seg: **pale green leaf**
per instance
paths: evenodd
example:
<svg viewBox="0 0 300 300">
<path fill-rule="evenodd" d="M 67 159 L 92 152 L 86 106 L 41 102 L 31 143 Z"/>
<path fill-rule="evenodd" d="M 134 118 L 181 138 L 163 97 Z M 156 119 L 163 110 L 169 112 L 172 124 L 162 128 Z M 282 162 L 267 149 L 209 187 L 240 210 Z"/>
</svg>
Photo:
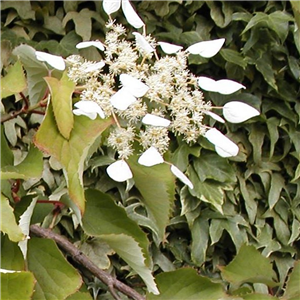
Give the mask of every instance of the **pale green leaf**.
<svg viewBox="0 0 300 300">
<path fill-rule="evenodd" d="M 268 202 L 271 210 L 275 206 L 280 197 L 281 190 L 285 187 L 285 181 L 282 175 L 278 173 L 273 172 L 271 176 L 270 190 L 269 191 L 268 198 Z"/>
<path fill-rule="evenodd" d="M 0 229 L 3 233 L 8 234 L 8 236 L 11 241 L 16 242 L 23 240 L 25 238 L 22 232 L 20 227 L 17 225 L 15 217 L 13 212 L 13 208 L 9 205 L 9 200 L 1 194 L 1 218 Z"/>
<path fill-rule="evenodd" d="M 31 300 L 31 297 L 34 291 L 35 279 L 32 273 L 25 271 L 20 272 L 10 273 L 1 273 L 1 299 L 6 300 L 14 300 L 18 299 L 27 300 Z"/>
<path fill-rule="evenodd" d="M 1 4 L 1 10 L 4 10 L 8 8 L 12 8 L 16 10 L 19 16 L 23 19 L 30 19 L 35 20 L 35 12 L 32 8 L 31 6 L 31 2 L 27 0 L 23 1 L 2 1 Z"/>
<path fill-rule="evenodd" d="M 26 71 L 30 103 L 33 105 L 39 102 L 42 98 L 45 92 L 47 85 L 43 78 L 48 75 L 48 70 L 45 64 L 37 60 L 35 54 L 35 49 L 27 45 L 24 44 L 17 47 L 13 50 L 13 54 L 19 57 Z"/>
<path fill-rule="evenodd" d="M 277 34 L 283 44 L 289 32 L 289 21 L 293 21 L 293 17 L 286 12 L 282 11 L 275 11 L 268 16 L 268 26 Z"/>
<path fill-rule="evenodd" d="M 278 284 L 273 280 L 276 278 L 276 274 L 272 268 L 271 263 L 269 259 L 261 255 L 261 253 L 252 246 L 243 245 L 233 260 L 228 265 L 224 267 L 220 267 L 223 279 L 229 282 L 237 285 L 241 285 L 243 283 L 264 283 L 270 287 L 274 287 Z"/>
<path fill-rule="evenodd" d="M 286 289 L 285 288 L 284 298 L 290 300 L 295 300 L 300 298 L 300 287 L 299 283 L 300 273 L 300 262 L 299 260 L 295 262 L 294 266 L 287 282 Z"/>
<path fill-rule="evenodd" d="M 211 17 L 214 21 L 217 26 L 223 28 L 225 27 L 231 22 L 232 18 L 233 11 L 231 3 L 227 1 L 222 1 L 221 3 L 222 7 L 217 3 L 219 2 L 212 1 L 208 1 L 205 3 L 209 6 L 210 10 L 210 13 Z"/>
<path fill-rule="evenodd" d="M 198 275 L 196 270 L 188 268 L 183 268 L 175 271 L 167 272 L 159 274 L 156 278 L 160 293 L 161 294 L 156 296 L 152 294 L 147 294 L 147 300 L 165 299 L 180 300 L 186 300 L 203 299 L 215 300 L 222 299 L 225 295 L 222 285 L 218 283 L 214 283 L 207 278 Z"/>
<path fill-rule="evenodd" d="M 23 179 L 40 178 L 42 174 L 43 170 L 43 155 L 36 147 L 32 146 L 31 147 L 25 159 L 22 162 L 15 166 L 6 166 L 2 168 L 1 175 L 1 179 Z"/>
<path fill-rule="evenodd" d="M 243 295 L 243 300 L 279 300 L 279 298 L 277 298 L 277 297 L 266 294 L 249 293 L 245 295 Z"/>
<path fill-rule="evenodd" d="M 143 197 L 143 202 L 147 210 L 149 218 L 153 220 L 153 223 L 157 225 L 156 231 L 158 235 L 159 242 L 164 241 L 165 237 L 165 229 L 168 224 L 175 193 L 175 180 L 170 170 L 170 166 L 165 164 L 161 164 L 150 167 L 146 167 L 138 164 L 136 156 L 132 156 L 128 162 L 133 174 L 135 185 Z"/>
<path fill-rule="evenodd" d="M 1 98 L 3 98 L 7 97 L 16 93 L 22 92 L 26 87 L 27 85 L 26 80 L 22 66 L 21 62 L 17 61 L 14 65 L 9 68 L 6 75 L 5 76 L 1 78 Z"/>
<path fill-rule="evenodd" d="M 64 299 L 68 296 L 76 292 L 80 287 L 82 283 L 81 277 L 75 268 L 69 264 L 60 251 L 54 241 L 48 239 L 36 238 L 32 237 L 28 243 L 28 268 L 34 275 L 37 281 L 32 299 L 37 300 Z"/>
<path fill-rule="evenodd" d="M 41 150 L 55 157 L 61 164 L 64 168 L 66 178 L 68 186 L 69 195 L 72 200 L 78 207 L 82 213 L 84 212 L 85 202 L 82 180 L 84 161 L 90 148 L 106 128 L 112 123 L 112 119 L 107 119 L 103 120 L 99 118 L 92 120 L 84 116 L 75 116 L 74 127 L 68 141 L 60 134 L 57 128 L 53 112 L 52 104 L 50 103 L 47 109 L 46 115 L 35 137 L 35 145 Z"/>
<path fill-rule="evenodd" d="M 72 110 L 72 95 L 74 91 L 75 87 L 75 83 L 69 79 L 65 71 L 61 79 L 59 80 L 53 77 L 46 77 L 45 79 L 47 83 L 50 90 L 54 114 L 57 126 L 60 132 L 64 138 L 69 139 L 74 122 L 74 116 Z"/>
<path fill-rule="evenodd" d="M 66 300 L 92 300 L 92 296 L 88 293 L 80 292 L 79 291 L 75 293 L 66 298 Z"/>
</svg>

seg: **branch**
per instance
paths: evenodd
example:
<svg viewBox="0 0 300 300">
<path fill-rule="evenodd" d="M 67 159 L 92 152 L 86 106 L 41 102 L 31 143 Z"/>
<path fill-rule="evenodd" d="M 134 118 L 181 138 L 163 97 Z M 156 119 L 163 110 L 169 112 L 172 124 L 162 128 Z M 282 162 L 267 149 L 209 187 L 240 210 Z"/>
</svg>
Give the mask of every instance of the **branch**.
<svg viewBox="0 0 300 300">
<path fill-rule="evenodd" d="M 36 225 L 30 225 L 30 231 L 36 235 L 40 237 L 51 239 L 55 241 L 60 247 L 70 254 L 75 261 L 82 265 L 105 284 L 107 285 L 110 291 L 115 298 L 115 299 L 119 299 L 114 291 L 113 288 L 115 288 L 124 294 L 131 298 L 135 300 L 145 300 L 145 298 L 133 289 L 128 286 L 110 275 L 106 272 L 100 269 L 86 256 L 70 242 L 64 237 L 49 230 Z"/>
</svg>

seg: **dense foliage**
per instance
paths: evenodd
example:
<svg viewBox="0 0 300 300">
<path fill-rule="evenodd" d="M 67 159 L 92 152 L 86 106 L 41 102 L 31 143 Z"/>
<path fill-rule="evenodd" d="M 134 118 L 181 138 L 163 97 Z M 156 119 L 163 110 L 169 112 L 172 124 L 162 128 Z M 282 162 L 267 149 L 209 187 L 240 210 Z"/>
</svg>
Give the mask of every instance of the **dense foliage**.
<svg viewBox="0 0 300 300">
<path fill-rule="evenodd" d="M 65 79 L 51 81 L 44 65 L 34 59 L 33 49 L 67 57 L 79 53 L 89 60 L 101 61 L 101 54 L 95 47 L 79 50 L 74 46 L 81 41 L 105 39 L 107 17 L 100 1 L 1 1 L 2 14 L 1 57 L 2 67 L 1 90 L 2 97 L 1 156 L 1 269 L 23 271 L 18 273 L 1 273 L 1 290 L 3 299 L 97 299 L 128 298 L 121 293 L 117 296 L 94 276 L 71 258 L 67 261 L 53 241 L 32 236 L 28 243 L 26 263 L 18 246 L 24 235 L 17 224 L 27 222 L 40 225 L 66 237 L 99 267 L 150 299 L 225 299 L 299 299 L 300 193 L 300 98 L 300 1 L 137 1 L 132 4 L 146 25 L 147 33 L 159 40 L 181 45 L 185 48 L 199 41 L 226 38 L 225 45 L 217 55 L 209 59 L 194 55 L 189 56 L 189 68 L 197 76 L 206 76 L 216 79 L 228 78 L 242 83 L 248 89 L 226 96 L 211 92 L 204 92 L 205 98 L 219 107 L 232 100 L 240 100 L 250 104 L 261 112 L 260 116 L 241 124 L 219 124 L 208 118 L 208 122 L 227 134 L 241 148 L 238 156 L 224 159 L 215 153 L 213 146 L 202 136 L 192 145 L 185 144 L 180 137 L 171 135 L 171 150 L 167 154 L 169 160 L 187 174 L 195 186 L 192 190 L 174 178 L 166 165 L 160 165 L 149 168 L 137 165 L 134 159 L 128 159 L 135 178 L 126 185 L 111 180 L 104 169 L 115 160 L 115 151 L 101 143 L 112 120 L 77 118 L 70 139 L 66 140 L 59 134 L 51 106 L 47 104 L 47 86 L 52 87 L 52 97 L 73 93 L 75 87 L 69 86 L 67 91 L 59 89 Z M 128 39 L 134 39 L 132 32 L 137 31 L 127 23 L 121 10 L 112 15 L 129 30 Z M 86 208 L 80 223 L 80 211 L 74 203 L 82 203 L 83 198 Z M 161 295 L 155 295 L 156 285 Z"/>
</svg>

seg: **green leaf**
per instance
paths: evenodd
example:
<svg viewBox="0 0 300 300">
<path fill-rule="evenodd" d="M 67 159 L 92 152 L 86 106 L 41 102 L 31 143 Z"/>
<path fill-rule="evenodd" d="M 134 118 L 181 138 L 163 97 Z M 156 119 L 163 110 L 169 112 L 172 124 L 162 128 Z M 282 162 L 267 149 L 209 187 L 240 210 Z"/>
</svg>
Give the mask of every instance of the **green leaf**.
<svg viewBox="0 0 300 300">
<path fill-rule="evenodd" d="M 76 84 L 68 78 L 67 73 L 65 71 L 61 79 L 59 80 L 53 77 L 46 77 L 45 79 L 47 83 L 50 90 L 53 109 L 54 114 L 57 126 L 60 132 L 64 138 L 69 139 L 74 122 L 74 116 L 72 110 L 72 95 L 74 91 Z"/>
<path fill-rule="evenodd" d="M 5 98 L 16 93 L 22 92 L 26 87 L 27 85 L 24 73 L 21 62 L 17 61 L 14 65 L 9 68 L 6 75 L 5 76 L 1 78 L 1 98 Z"/>
<path fill-rule="evenodd" d="M 1 194 L 1 214 L 0 229 L 3 233 L 8 234 L 9 239 L 14 242 L 18 242 L 24 239 L 25 238 L 23 232 L 22 234 L 21 228 L 17 225 L 13 211 L 12 207 L 9 204 L 9 200 Z"/>
<path fill-rule="evenodd" d="M 31 238 L 28 243 L 28 268 L 34 275 L 37 281 L 32 299 L 37 300 L 64 299 L 68 296 L 76 292 L 80 287 L 82 283 L 82 280 L 76 269 L 71 266 L 64 257 L 56 245 L 54 241 L 48 239 L 36 238 Z"/>
<path fill-rule="evenodd" d="M 222 285 L 217 283 L 213 283 L 210 279 L 198 275 L 195 269 L 183 268 L 175 271 L 167 272 L 159 274 L 156 279 L 161 294 L 156 296 L 152 294 L 147 294 L 147 300 L 165 299 L 180 300 L 185 299 L 183 300 L 202 299 L 217 300 L 225 297 Z"/>
<path fill-rule="evenodd" d="M 240 249 L 238 253 L 231 263 L 224 267 L 220 267 L 223 279 L 229 282 L 237 285 L 241 285 L 243 283 L 264 283 L 270 287 L 274 287 L 278 284 L 273 279 L 277 277 L 268 258 L 262 256 L 261 253 L 252 246 L 243 245 Z"/>
<path fill-rule="evenodd" d="M 17 47 L 13 50 L 13 55 L 18 56 L 22 63 L 26 71 L 28 86 L 29 96 L 29 100 L 32 105 L 37 104 L 41 100 L 45 93 L 47 87 L 46 83 L 43 78 L 48 75 L 48 70 L 45 64 L 37 60 L 35 54 L 35 49 L 27 45 L 24 44 Z"/>
<path fill-rule="evenodd" d="M 149 218 L 157 225 L 156 232 L 158 232 L 158 237 L 159 241 L 165 241 L 165 229 L 168 224 L 175 193 L 175 182 L 174 177 L 170 170 L 170 166 L 165 164 L 161 164 L 150 167 L 143 166 L 137 163 L 137 156 L 132 156 L 128 162 L 133 174 L 135 185 L 143 197 L 143 202 L 147 210 Z"/>
<path fill-rule="evenodd" d="M 89 293 L 79 292 L 79 291 L 66 298 L 66 300 L 92 300 L 92 298 L 90 294 Z"/>
<path fill-rule="evenodd" d="M 84 116 L 75 117 L 74 127 L 68 141 L 59 133 L 56 125 L 51 102 L 47 109 L 46 115 L 35 137 L 35 145 L 41 150 L 55 157 L 61 164 L 64 168 L 68 187 L 69 195 L 73 202 L 77 205 L 83 215 L 85 204 L 85 200 L 82 181 L 82 178 L 84 162 L 90 148 L 105 129 L 112 124 L 112 119 L 107 119 L 103 120 L 99 118 L 92 120 Z"/>
<path fill-rule="evenodd" d="M 1 299 L 6 300 L 14 300 L 16 299 L 29 300 L 33 299 L 31 297 L 34 291 L 35 279 L 31 272 L 22 271 L 24 272 L 6 273 L 1 273 Z"/>
<path fill-rule="evenodd" d="M 291 273 L 287 282 L 286 288 L 284 294 L 284 298 L 290 300 L 296 300 L 300 298 L 300 289 L 299 285 L 300 271 L 300 262 L 299 260 L 295 262 L 294 267 Z"/>
<path fill-rule="evenodd" d="M 234 50 L 228 49 L 221 49 L 220 52 L 221 56 L 228 62 L 235 64 L 243 68 L 244 70 L 247 66 L 247 62 L 240 53 Z"/>
<path fill-rule="evenodd" d="M 82 219 L 84 231 L 89 235 L 96 236 L 100 238 L 104 241 L 126 261 L 144 280 L 148 287 L 149 291 L 157 292 L 155 283 L 150 271 L 147 266 L 150 264 L 148 250 L 149 243 L 145 233 L 141 229 L 138 225 L 127 216 L 125 210 L 115 204 L 111 197 L 96 190 L 86 190 L 86 197 L 87 201 L 86 210 Z"/>
<path fill-rule="evenodd" d="M 271 210 L 275 206 L 280 197 L 281 190 L 285 187 L 285 181 L 282 175 L 278 173 L 273 172 L 271 176 L 270 190 L 269 191 L 268 198 L 268 202 Z"/>
<path fill-rule="evenodd" d="M 275 78 L 275 73 L 272 67 L 272 62 L 269 54 L 268 53 L 264 53 L 262 56 L 255 61 L 255 65 L 257 69 L 263 76 L 267 83 L 277 91 L 278 89 Z"/>
<path fill-rule="evenodd" d="M 222 8 L 217 4 L 219 2 L 211 1 L 206 1 L 206 3 L 209 7 L 210 9 L 210 13 L 211 17 L 217 26 L 223 28 L 225 27 L 231 22 L 232 18 L 233 10 L 230 2 L 224 1 L 221 2 Z"/>
<path fill-rule="evenodd" d="M 8 145 L 6 138 L 4 134 L 4 129 L 2 125 L 1 127 L 1 169 L 6 166 L 13 165 L 14 161 L 14 156 L 11 150 Z"/>
<path fill-rule="evenodd" d="M 250 294 L 243 295 L 243 299 L 246 300 L 280 300 L 280 299 L 274 296 L 273 296 L 266 294 L 248 293 Z"/>
<path fill-rule="evenodd" d="M 35 11 L 32 9 L 30 1 L 2 1 L 1 4 L 1 10 L 4 10 L 8 8 L 14 8 L 17 12 L 19 16 L 23 19 L 30 19 L 35 20 Z"/>
<path fill-rule="evenodd" d="M 32 146 L 24 160 L 19 164 L 15 166 L 6 166 L 2 168 L 1 175 L 1 179 L 25 179 L 40 178 L 42 174 L 43 170 L 43 154 L 36 147 Z"/>
</svg>

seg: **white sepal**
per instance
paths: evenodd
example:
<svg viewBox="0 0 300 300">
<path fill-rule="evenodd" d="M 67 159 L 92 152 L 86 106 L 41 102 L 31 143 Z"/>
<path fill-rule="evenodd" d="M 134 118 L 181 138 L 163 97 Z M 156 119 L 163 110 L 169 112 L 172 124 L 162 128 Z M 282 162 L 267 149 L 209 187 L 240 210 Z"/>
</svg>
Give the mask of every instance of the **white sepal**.
<svg viewBox="0 0 300 300">
<path fill-rule="evenodd" d="M 36 58 L 40 61 L 46 62 L 55 69 L 63 71 L 65 68 L 65 64 L 64 60 L 61 56 L 53 55 L 48 53 L 37 51 L 34 53 L 36 54 Z"/>
<path fill-rule="evenodd" d="M 109 177 L 118 182 L 122 182 L 132 178 L 133 176 L 131 171 L 127 163 L 123 160 L 119 160 L 115 162 L 108 166 L 106 170 Z"/>
<path fill-rule="evenodd" d="M 145 25 L 144 23 L 135 11 L 132 6 L 128 0 L 122 0 L 122 9 L 126 19 L 130 25 L 131 25 L 136 28 L 140 28 L 144 26 Z"/>
<path fill-rule="evenodd" d="M 199 78 L 198 76 L 198 83 L 199 87 L 206 91 L 217 92 L 221 94 L 228 95 L 233 93 L 243 88 L 245 89 L 245 86 L 237 82 L 231 80 L 225 79 L 220 80 L 216 81 L 213 79 L 204 76 L 200 76 Z"/>
<path fill-rule="evenodd" d="M 217 152 L 220 156 L 225 157 L 235 156 L 237 155 L 239 151 L 239 147 L 237 145 L 224 135 L 218 130 L 214 128 L 211 128 L 213 129 L 209 129 L 205 134 L 205 136 L 213 145 L 214 143 Z"/>
<path fill-rule="evenodd" d="M 134 37 L 135 35 L 136 44 L 148 54 L 155 51 L 155 50 L 148 42 L 145 38 L 144 36 L 137 32 L 133 32 Z"/>
<path fill-rule="evenodd" d="M 107 14 L 109 15 L 119 10 L 121 5 L 121 0 L 103 0 L 103 8 L 106 13 Z"/>
<path fill-rule="evenodd" d="M 149 89 L 149 87 L 145 84 L 139 80 L 127 74 L 121 74 L 120 76 L 120 80 L 124 88 L 125 87 L 133 96 L 137 97 L 141 97 L 145 95 Z"/>
<path fill-rule="evenodd" d="M 79 49 L 87 48 L 93 46 L 97 48 L 102 51 L 104 51 L 104 49 L 105 49 L 103 44 L 99 41 L 83 41 L 85 42 L 81 42 L 76 45 L 76 48 Z"/>
<path fill-rule="evenodd" d="M 245 103 L 237 101 L 232 101 L 227 103 L 226 103 L 223 108 L 223 114 L 226 120 L 232 123 L 240 123 L 245 121 L 260 114 L 260 112 L 251 106 Z"/>
<path fill-rule="evenodd" d="M 73 109 L 73 113 L 78 116 L 83 115 L 88 117 L 93 120 L 95 120 L 97 116 L 97 114 L 103 119 L 105 118 L 105 114 L 104 113 L 100 106 L 95 102 L 93 101 L 86 100 L 84 101 L 80 101 L 75 103 L 74 106 L 78 109 Z"/>
<path fill-rule="evenodd" d="M 220 39 L 218 39 L 209 41 L 205 41 L 199 42 L 188 47 L 186 51 L 187 51 L 192 54 L 198 54 L 203 57 L 208 58 L 212 57 L 219 52 L 225 41 L 224 37 Z"/>
<path fill-rule="evenodd" d="M 143 117 L 142 122 L 143 124 L 155 126 L 164 127 L 168 127 L 170 124 L 170 120 L 168 120 L 162 117 L 150 114 L 147 114 Z"/>
<path fill-rule="evenodd" d="M 179 179 L 190 188 L 193 189 L 194 187 L 192 183 L 184 173 L 175 166 L 173 165 L 171 165 L 171 172 Z"/>
<path fill-rule="evenodd" d="M 182 49 L 184 47 L 176 45 L 170 43 L 164 42 L 158 42 L 158 43 L 162 49 L 166 54 L 172 54 L 176 53 Z"/>
<path fill-rule="evenodd" d="M 138 162 L 140 164 L 148 167 L 156 165 L 164 162 L 164 160 L 162 156 L 159 152 L 155 147 L 152 146 L 149 148 L 139 157 Z"/>
<path fill-rule="evenodd" d="M 93 64 L 92 64 L 86 68 L 85 67 L 84 72 L 88 73 L 89 72 L 93 72 L 103 68 L 105 65 L 104 61 L 100 61 L 100 62 Z"/>
<path fill-rule="evenodd" d="M 126 87 L 123 87 L 109 99 L 113 107 L 120 110 L 124 111 L 125 110 L 132 104 L 136 101 L 136 98 L 132 94 Z"/>
<path fill-rule="evenodd" d="M 221 117 L 215 113 L 214 113 L 210 111 L 204 111 L 205 114 L 208 115 L 217 121 L 222 122 L 220 123 L 225 123 L 225 120 Z"/>
</svg>

